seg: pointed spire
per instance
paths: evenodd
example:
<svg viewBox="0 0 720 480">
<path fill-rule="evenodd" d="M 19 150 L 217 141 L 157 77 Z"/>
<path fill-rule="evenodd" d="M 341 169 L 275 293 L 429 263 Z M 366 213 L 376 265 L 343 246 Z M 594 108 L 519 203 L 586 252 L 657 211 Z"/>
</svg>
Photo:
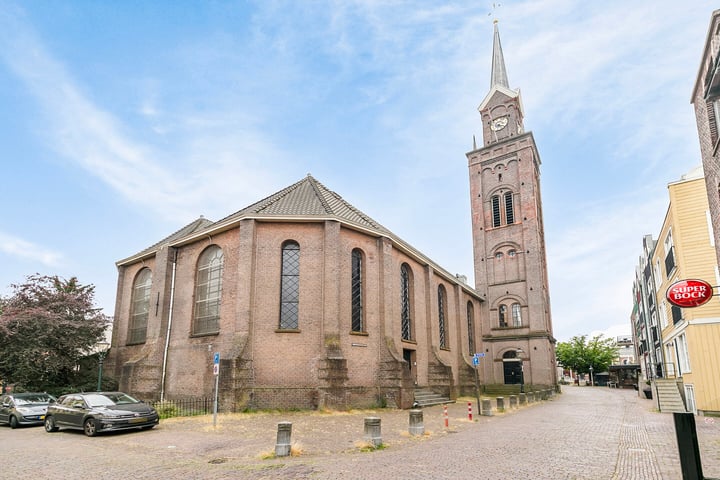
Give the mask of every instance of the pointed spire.
<svg viewBox="0 0 720 480">
<path fill-rule="evenodd" d="M 491 83 L 490 87 L 498 85 L 510 89 L 509 85 L 501 46 L 497 19 L 494 22 L 494 30 L 493 53 L 492 60 Z"/>
</svg>

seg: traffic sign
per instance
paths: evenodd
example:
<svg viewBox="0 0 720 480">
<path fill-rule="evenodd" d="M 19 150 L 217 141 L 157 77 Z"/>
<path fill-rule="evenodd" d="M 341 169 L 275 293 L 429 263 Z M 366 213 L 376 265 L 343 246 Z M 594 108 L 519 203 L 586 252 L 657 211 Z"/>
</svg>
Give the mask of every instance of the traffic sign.
<svg viewBox="0 0 720 480">
<path fill-rule="evenodd" d="M 479 364 L 479 357 L 475 356 L 474 356 L 472 360 L 474 366 L 478 366 Z"/>
<path fill-rule="evenodd" d="M 216 365 L 218 365 L 220 362 L 220 356 L 219 352 L 215 352 L 217 353 L 214 353 L 214 359 L 213 363 Z"/>
</svg>

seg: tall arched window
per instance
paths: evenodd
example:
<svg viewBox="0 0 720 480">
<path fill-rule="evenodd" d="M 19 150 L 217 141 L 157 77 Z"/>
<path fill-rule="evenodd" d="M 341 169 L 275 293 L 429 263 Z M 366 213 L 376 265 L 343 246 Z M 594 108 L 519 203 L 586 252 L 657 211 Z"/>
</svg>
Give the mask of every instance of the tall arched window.
<svg viewBox="0 0 720 480">
<path fill-rule="evenodd" d="M 447 348 L 446 316 L 446 296 L 445 289 L 443 285 L 438 285 L 438 318 L 439 336 L 439 340 L 440 348 Z"/>
<path fill-rule="evenodd" d="M 507 321 L 507 306 L 503 304 L 499 306 L 498 310 L 499 326 L 502 327 L 506 327 L 508 326 Z"/>
<path fill-rule="evenodd" d="M 362 251 L 358 249 L 353 249 L 351 255 L 351 303 L 352 307 L 351 320 L 351 332 L 364 332 L 363 303 L 363 258 Z"/>
<path fill-rule="evenodd" d="M 411 274 L 409 266 L 406 264 L 402 264 L 401 269 L 401 334 L 403 340 L 412 340 L 412 336 L 411 301 L 412 292 L 411 289 Z"/>
<path fill-rule="evenodd" d="M 146 342 L 148 320 L 150 304 L 150 296 L 152 281 L 152 276 L 150 268 L 142 268 L 134 280 L 132 293 L 131 308 L 128 337 L 127 344 L 139 344 Z"/>
<path fill-rule="evenodd" d="M 492 215 L 492 227 L 499 227 L 502 225 L 509 225 L 514 224 L 514 208 L 513 193 L 508 191 L 502 194 L 493 195 L 490 200 Z"/>
<path fill-rule="evenodd" d="M 299 285 L 300 263 L 300 248 L 298 243 L 290 241 L 284 244 L 282 248 L 281 289 L 281 303 L 280 310 L 279 329 L 284 330 L 297 330 L 299 327 Z"/>
<path fill-rule="evenodd" d="M 518 327 L 522 326 L 521 307 L 522 306 L 518 303 L 513 303 L 511 309 L 512 307 L 512 314 L 513 326 Z"/>
<path fill-rule="evenodd" d="M 470 356 L 475 354 L 474 329 L 474 310 L 472 302 L 468 301 L 467 306 L 467 315 L 468 337 L 468 348 Z"/>
<path fill-rule="evenodd" d="M 224 267 L 224 257 L 222 249 L 217 246 L 212 246 L 204 250 L 199 259 L 197 267 L 195 298 L 195 313 L 193 325 L 193 334 L 198 335 L 215 333 L 219 332 L 219 323 L 222 288 L 222 279 Z"/>
</svg>

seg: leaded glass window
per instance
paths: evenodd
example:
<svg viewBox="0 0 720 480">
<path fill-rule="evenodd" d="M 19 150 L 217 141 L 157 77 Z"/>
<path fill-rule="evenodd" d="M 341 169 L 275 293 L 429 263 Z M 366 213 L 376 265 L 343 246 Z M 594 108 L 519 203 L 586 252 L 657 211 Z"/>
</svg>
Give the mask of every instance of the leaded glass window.
<svg viewBox="0 0 720 480">
<path fill-rule="evenodd" d="M 512 312 L 513 326 L 518 327 L 522 326 L 521 307 L 519 303 L 514 303 L 512 306 Z"/>
<path fill-rule="evenodd" d="M 445 289 L 443 285 L 438 285 L 438 312 L 439 332 L 439 336 L 440 348 L 447 348 L 446 323 L 446 300 Z"/>
<path fill-rule="evenodd" d="M 195 298 L 195 313 L 193 325 L 193 334 L 197 335 L 215 333 L 219 331 L 220 310 L 222 289 L 222 279 L 224 267 L 224 257 L 222 249 L 216 246 L 211 246 L 202 253 L 199 259 L 197 267 Z"/>
<path fill-rule="evenodd" d="M 412 340 L 411 319 L 411 299 L 410 282 L 411 276 L 409 267 L 406 263 L 401 266 L 401 334 L 403 340 Z"/>
<path fill-rule="evenodd" d="M 358 249 L 353 249 L 351 256 L 351 289 L 352 321 L 351 330 L 354 332 L 364 332 L 363 311 L 363 257 L 362 252 Z"/>
<path fill-rule="evenodd" d="M 281 299 L 279 329 L 284 330 L 295 330 L 299 328 L 299 291 L 300 257 L 300 246 L 295 242 L 286 242 L 282 249 L 281 290 Z"/>
<path fill-rule="evenodd" d="M 499 326 L 502 327 L 506 327 L 508 326 L 507 321 L 507 306 L 503 304 L 499 306 L 498 312 L 499 320 Z"/>
<path fill-rule="evenodd" d="M 469 355 L 475 355 L 474 328 L 474 310 L 472 302 L 467 302 L 467 314 L 468 336 L 468 345 Z"/>
<path fill-rule="evenodd" d="M 143 268 L 136 277 L 133 286 L 131 305 L 131 312 L 130 325 L 127 344 L 134 344 L 144 343 L 146 341 L 148 320 L 150 305 L 150 296 L 152 281 L 152 276 L 150 268 Z"/>
</svg>

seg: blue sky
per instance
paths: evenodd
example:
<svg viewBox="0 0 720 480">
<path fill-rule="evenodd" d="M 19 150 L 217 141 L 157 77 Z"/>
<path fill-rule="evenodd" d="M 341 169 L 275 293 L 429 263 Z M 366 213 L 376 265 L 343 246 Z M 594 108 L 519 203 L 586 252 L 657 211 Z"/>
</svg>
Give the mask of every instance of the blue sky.
<svg viewBox="0 0 720 480">
<path fill-rule="evenodd" d="M 32 273 L 78 277 L 82 284 L 95 284 L 97 304 L 113 315 L 117 277 L 115 262 L 140 251 L 202 215 L 215 221 L 310 174 L 451 272 L 473 276 L 467 160 L 474 134 L 481 144 L 480 118 L 476 108 L 489 90 L 493 2 L 367 1 L 70 1 L 0 1 L 0 296 Z M 668 204 L 667 184 L 701 163 L 691 96 L 712 9 L 706 2 L 529 0 L 505 2 L 496 10 L 511 88 L 521 88 L 525 111 L 525 129 L 533 132 L 542 160 L 542 190 L 554 332 L 559 341 L 590 332 L 629 333 L 632 281 L 644 234 L 658 234 Z"/>
</svg>

